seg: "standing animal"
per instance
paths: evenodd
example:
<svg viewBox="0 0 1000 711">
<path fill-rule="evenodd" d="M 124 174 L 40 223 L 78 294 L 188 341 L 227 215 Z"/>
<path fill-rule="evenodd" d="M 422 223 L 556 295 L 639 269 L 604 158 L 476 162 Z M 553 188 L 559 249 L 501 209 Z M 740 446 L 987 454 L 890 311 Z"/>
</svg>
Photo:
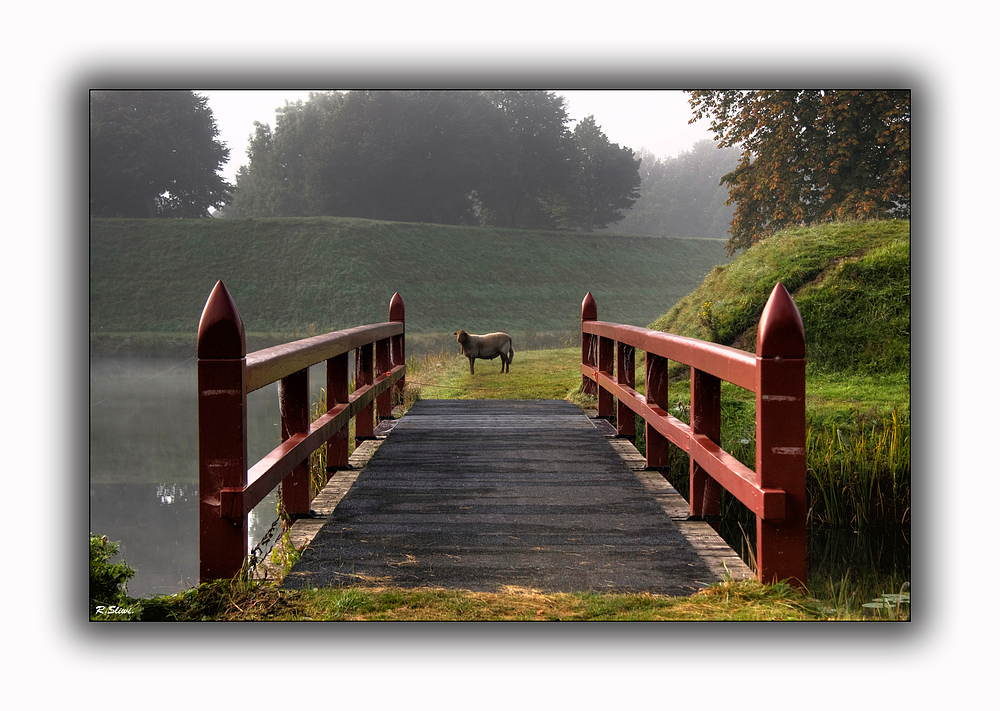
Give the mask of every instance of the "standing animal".
<svg viewBox="0 0 1000 711">
<path fill-rule="evenodd" d="M 474 375 L 474 362 L 475 358 L 491 360 L 499 356 L 501 360 L 501 373 L 505 372 L 509 373 L 509 367 L 514 355 L 511 337 L 505 333 L 499 332 L 482 335 L 476 335 L 470 334 L 463 330 L 459 330 L 455 334 L 465 356 L 469 358 L 470 368 L 470 373 Z"/>
</svg>

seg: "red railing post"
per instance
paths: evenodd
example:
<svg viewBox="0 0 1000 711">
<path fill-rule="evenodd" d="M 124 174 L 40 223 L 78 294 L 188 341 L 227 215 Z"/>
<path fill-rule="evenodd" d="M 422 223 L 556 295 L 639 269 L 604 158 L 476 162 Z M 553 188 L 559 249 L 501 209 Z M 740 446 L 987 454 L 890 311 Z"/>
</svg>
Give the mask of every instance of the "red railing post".
<svg viewBox="0 0 1000 711">
<path fill-rule="evenodd" d="M 656 408 L 665 415 L 668 408 L 668 361 L 665 357 L 646 352 L 646 391 L 645 396 L 647 405 Z M 646 421 L 645 428 L 646 452 L 646 467 L 652 469 L 661 469 L 669 467 L 669 439 Z"/>
<path fill-rule="evenodd" d="M 612 377 L 614 373 L 615 341 L 604 337 L 598 337 L 598 370 L 604 373 L 607 377 Z M 608 418 L 614 414 L 614 397 L 612 393 L 598 385 L 598 417 Z"/>
<path fill-rule="evenodd" d="M 635 347 L 619 341 L 617 345 L 617 358 L 616 369 L 619 384 L 635 389 Z M 634 439 L 635 433 L 635 415 L 624 402 L 618 400 L 616 418 L 618 435 Z"/>
<path fill-rule="evenodd" d="M 405 330 L 404 333 L 391 337 L 390 367 L 394 367 L 405 364 Z M 405 305 L 400 295 L 397 291 L 391 299 L 389 307 L 389 321 L 403 323 L 405 327 Z M 401 396 L 405 388 L 405 377 L 396 382 L 395 388 L 396 392 Z"/>
<path fill-rule="evenodd" d="M 721 379 L 692 367 L 691 372 L 691 395 L 690 426 L 692 435 L 703 435 L 716 444 L 721 444 Z M 692 518 L 699 518 L 709 521 L 717 531 L 720 526 L 720 486 L 695 459 L 690 458 L 690 514 Z"/>
<path fill-rule="evenodd" d="M 405 369 L 403 301 L 396 293 L 390 304 L 390 321 L 317 336 L 247 354 L 244 326 L 230 293 L 219 280 L 205 305 L 198 330 L 199 530 L 199 573 L 201 582 L 233 576 L 240 572 L 248 555 L 248 512 L 280 485 L 284 512 L 291 514 L 309 514 L 311 499 L 310 455 L 325 445 L 327 449 L 327 481 L 337 469 L 348 467 L 350 419 L 355 419 L 359 441 L 372 436 L 376 405 L 392 400 L 380 398 L 402 381 Z M 252 467 L 248 467 L 247 424 L 247 393 L 278 382 L 282 443 Z M 313 423 L 309 398 L 309 367 L 326 361 L 327 411 Z M 349 354 L 344 348 L 355 348 L 360 402 L 349 394 Z M 373 381 L 373 344 L 378 350 L 379 384 Z M 363 402 L 368 403 L 359 413 L 354 410 Z"/>
<path fill-rule="evenodd" d="M 197 344 L 198 367 L 199 487 L 199 565 L 201 581 L 232 577 L 238 573 L 247 554 L 248 542 L 248 525 L 244 515 L 229 517 L 222 509 L 222 489 L 244 489 L 247 481 L 247 439 L 246 353 L 244 327 L 237 308 L 223 282 L 219 280 L 208 298 L 199 324 Z"/>
<path fill-rule="evenodd" d="M 349 403 L 349 394 L 348 353 L 344 352 L 326 361 L 326 383 L 327 411 L 334 409 L 337 405 Z M 327 481 L 332 475 L 337 469 L 347 469 L 349 460 L 349 421 L 327 441 Z"/>
<path fill-rule="evenodd" d="M 366 386 L 372 385 L 374 381 L 373 345 L 370 343 L 355 349 L 355 388 L 356 392 Z M 360 444 L 364 439 L 374 437 L 374 403 L 370 403 L 358 412 L 355 419 L 355 432 L 356 446 Z"/>
<path fill-rule="evenodd" d="M 597 367 L 597 336 L 583 332 L 581 323 L 581 361 L 585 366 Z M 597 319 L 596 302 L 589 291 L 582 302 L 581 311 L 581 322 L 587 321 L 593 321 Z M 584 394 L 597 395 L 597 384 L 585 376 L 582 376 L 581 390 Z"/>
<path fill-rule="evenodd" d="M 380 340 L 375 343 L 375 373 L 376 377 L 380 377 L 388 373 L 391 369 L 391 348 L 390 339 L 386 339 Z M 386 390 L 378 395 L 376 399 L 376 416 L 378 420 L 387 419 L 391 417 L 392 404 L 391 403 L 391 390 Z"/>
<path fill-rule="evenodd" d="M 779 282 L 774 288 L 760 319 L 757 340 L 758 384 L 756 400 L 757 420 L 756 470 L 760 489 L 779 489 L 785 492 L 785 519 L 757 519 L 757 558 L 759 579 L 766 583 L 787 579 L 799 586 L 805 586 L 807 573 L 806 519 L 805 338 L 801 316 L 785 287 Z"/>
<path fill-rule="evenodd" d="M 295 434 L 307 432 L 310 424 L 309 390 L 308 367 L 283 378 L 279 381 L 279 406 L 281 418 L 281 437 L 284 442 Z M 310 510 L 310 461 L 307 457 L 303 462 L 297 465 L 282 481 L 281 490 L 282 507 L 286 514 L 308 514 Z"/>
</svg>

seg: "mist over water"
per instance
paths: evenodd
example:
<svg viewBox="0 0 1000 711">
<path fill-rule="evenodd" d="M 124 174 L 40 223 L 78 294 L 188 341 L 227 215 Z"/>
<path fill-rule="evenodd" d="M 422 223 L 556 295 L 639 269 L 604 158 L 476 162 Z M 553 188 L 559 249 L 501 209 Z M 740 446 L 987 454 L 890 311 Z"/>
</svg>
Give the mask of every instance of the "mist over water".
<svg viewBox="0 0 1000 711">
<path fill-rule="evenodd" d="M 128 583 L 128 594 L 137 597 L 177 592 L 198 585 L 198 488 L 197 359 L 94 358 L 90 365 L 90 532 L 121 542 L 120 557 L 138 572 Z M 254 463 L 280 443 L 280 421 L 276 383 L 248 395 L 248 456 Z M 272 492 L 249 514 L 249 547 L 255 546 L 276 518 L 276 493 Z M 325 378 L 320 367 L 309 374 L 315 398 Z"/>
</svg>

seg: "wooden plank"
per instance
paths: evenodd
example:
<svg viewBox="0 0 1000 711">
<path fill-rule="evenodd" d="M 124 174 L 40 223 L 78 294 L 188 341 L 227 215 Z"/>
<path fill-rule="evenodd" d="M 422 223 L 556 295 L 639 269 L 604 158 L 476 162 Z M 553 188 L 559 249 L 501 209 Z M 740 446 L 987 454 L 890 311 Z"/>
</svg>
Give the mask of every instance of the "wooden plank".
<svg viewBox="0 0 1000 711">
<path fill-rule="evenodd" d="M 562 401 L 420 401 L 399 421 L 312 540 L 310 546 L 282 584 L 288 588 L 357 583 L 364 579 L 408 587 L 429 585 L 491 591 L 508 584 L 547 590 L 610 590 L 686 594 L 725 577 L 725 567 L 738 558 L 705 532 L 712 527 L 700 522 L 685 536 L 662 502 L 673 502 L 672 487 L 652 491 L 632 470 L 641 455 L 629 453 L 629 465 L 577 409 Z"/>
<path fill-rule="evenodd" d="M 381 444 L 381 439 L 364 441 L 352 454 L 349 460 L 349 469 L 344 469 L 334 472 L 322 491 L 318 493 L 311 503 L 311 509 L 317 518 L 296 520 L 289 530 L 289 539 L 292 546 L 298 549 L 309 545 L 321 528 L 327 517 L 333 513 L 337 506 L 353 485 L 361 471 Z M 259 564 L 256 573 L 256 578 L 276 581 L 280 581 L 283 572 L 268 558 Z"/>
<path fill-rule="evenodd" d="M 737 580 L 754 579 L 753 571 L 713 528 L 706 521 L 687 521 L 690 505 L 658 470 L 647 470 L 643 456 L 630 440 L 615 437 L 608 440 L 611 446 L 663 509 L 672 519 L 682 534 L 697 551 L 708 567 L 722 580 L 728 575 Z"/>
</svg>

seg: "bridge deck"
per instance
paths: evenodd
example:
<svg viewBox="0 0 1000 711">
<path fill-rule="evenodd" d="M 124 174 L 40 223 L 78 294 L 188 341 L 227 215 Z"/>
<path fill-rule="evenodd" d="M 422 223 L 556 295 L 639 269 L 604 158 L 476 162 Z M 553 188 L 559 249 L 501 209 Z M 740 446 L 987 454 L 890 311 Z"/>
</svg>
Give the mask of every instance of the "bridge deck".
<svg viewBox="0 0 1000 711">
<path fill-rule="evenodd" d="M 425 586 L 490 591 L 513 585 L 547 591 L 610 591 L 686 595 L 721 578 L 727 568 L 737 578 L 750 573 L 706 523 L 681 523 L 683 501 L 657 472 L 634 472 L 607 439 L 578 408 L 566 401 L 440 400 L 418 402 L 396 424 L 339 502 L 314 533 L 308 549 L 281 583 L 286 588 L 371 584 L 410 587 Z"/>
</svg>

